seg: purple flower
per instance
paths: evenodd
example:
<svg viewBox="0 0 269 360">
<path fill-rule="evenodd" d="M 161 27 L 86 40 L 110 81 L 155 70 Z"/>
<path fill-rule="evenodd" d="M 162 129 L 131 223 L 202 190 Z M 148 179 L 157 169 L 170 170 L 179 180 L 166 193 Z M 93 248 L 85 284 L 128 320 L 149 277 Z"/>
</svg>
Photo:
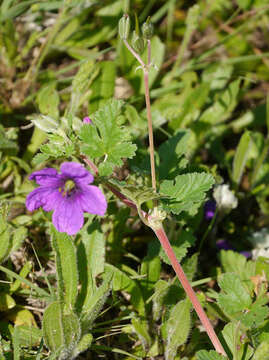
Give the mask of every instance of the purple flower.
<svg viewBox="0 0 269 360">
<path fill-rule="evenodd" d="M 242 251 L 239 253 L 247 258 L 247 259 L 252 257 L 252 255 L 251 251 Z"/>
<path fill-rule="evenodd" d="M 227 240 L 221 239 L 216 242 L 216 247 L 220 250 L 233 250 L 233 248 L 230 243 Z"/>
<path fill-rule="evenodd" d="M 211 220 L 214 216 L 216 209 L 216 202 L 212 200 L 209 200 L 205 203 L 204 208 L 204 215 L 206 220 Z"/>
<path fill-rule="evenodd" d="M 63 162 L 60 168 L 61 175 L 53 168 L 46 168 L 42 170 L 34 172 L 29 176 L 29 180 L 35 180 L 40 186 L 31 192 L 27 197 L 26 202 L 26 206 L 29 211 L 33 211 L 41 207 L 46 211 L 53 211 L 52 221 L 54 225 L 59 232 L 65 232 L 69 235 L 76 234 L 82 228 L 84 220 L 83 213 L 88 212 L 92 214 L 104 215 L 107 208 L 107 202 L 102 192 L 97 186 L 89 185 L 94 179 L 93 175 L 84 168 L 81 164 L 74 162 Z"/>
<path fill-rule="evenodd" d="M 92 120 L 88 117 L 84 117 L 83 122 L 85 124 L 92 124 Z"/>
</svg>

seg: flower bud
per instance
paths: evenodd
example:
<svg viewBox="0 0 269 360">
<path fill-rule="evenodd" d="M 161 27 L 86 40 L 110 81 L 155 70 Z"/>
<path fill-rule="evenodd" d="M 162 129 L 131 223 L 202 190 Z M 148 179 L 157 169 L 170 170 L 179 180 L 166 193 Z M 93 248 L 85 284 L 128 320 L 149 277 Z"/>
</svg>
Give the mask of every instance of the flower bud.
<svg viewBox="0 0 269 360">
<path fill-rule="evenodd" d="M 121 39 L 126 40 L 128 38 L 130 29 L 130 20 L 128 15 L 126 14 L 125 13 L 119 21 L 118 26 L 119 35 Z"/>
<path fill-rule="evenodd" d="M 88 117 L 84 117 L 83 119 L 83 123 L 86 124 L 92 124 L 92 120 Z"/>
<path fill-rule="evenodd" d="M 144 39 L 139 36 L 136 31 L 133 31 L 132 42 L 132 47 L 133 47 L 135 51 L 141 54 L 144 50 Z"/>
<path fill-rule="evenodd" d="M 142 32 L 143 36 L 146 40 L 150 40 L 152 37 L 154 32 L 154 28 L 152 22 L 150 22 L 150 18 L 148 17 L 145 23 L 143 23 L 142 28 Z"/>
</svg>

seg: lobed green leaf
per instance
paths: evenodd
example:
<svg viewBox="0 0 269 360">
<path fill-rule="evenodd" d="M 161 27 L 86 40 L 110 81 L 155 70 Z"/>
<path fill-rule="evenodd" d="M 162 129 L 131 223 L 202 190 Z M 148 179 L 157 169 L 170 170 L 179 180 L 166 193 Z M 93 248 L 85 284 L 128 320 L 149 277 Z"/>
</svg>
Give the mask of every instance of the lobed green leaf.
<svg viewBox="0 0 269 360">
<path fill-rule="evenodd" d="M 163 200 L 163 205 L 165 210 L 171 211 L 175 214 L 178 214 L 183 211 L 192 212 L 196 211 L 199 206 L 200 206 L 206 195 L 206 191 L 210 189 L 214 183 L 214 179 L 212 175 L 205 173 L 189 173 L 187 174 L 179 175 L 173 180 L 164 180 L 161 184 L 160 189 L 160 193 L 168 197 L 168 199 Z"/>
<path fill-rule="evenodd" d="M 86 124 L 81 128 L 80 137 L 84 143 L 82 146 L 82 152 L 94 159 L 103 157 L 99 170 L 100 175 L 109 175 L 112 173 L 115 166 L 121 166 L 123 163 L 122 158 L 131 158 L 135 155 L 136 145 L 135 145 L 128 141 L 129 135 L 126 129 L 123 129 L 118 123 L 117 119 L 120 114 L 122 103 L 122 101 L 112 100 L 92 115 L 93 125 Z"/>
</svg>

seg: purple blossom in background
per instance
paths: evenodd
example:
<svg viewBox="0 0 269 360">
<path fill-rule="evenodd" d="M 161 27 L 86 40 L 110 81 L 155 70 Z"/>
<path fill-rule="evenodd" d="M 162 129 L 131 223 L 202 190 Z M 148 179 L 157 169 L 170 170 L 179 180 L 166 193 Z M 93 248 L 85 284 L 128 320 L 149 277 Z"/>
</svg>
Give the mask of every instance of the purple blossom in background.
<svg viewBox="0 0 269 360">
<path fill-rule="evenodd" d="M 205 203 L 204 208 L 204 215 L 206 220 L 211 220 L 214 216 L 216 209 L 216 202 L 213 200 L 209 200 Z"/>
<path fill-rule="evenodd" d="M 84 117 L 83 122 L 85 124 L 92 124 L 92 120 L 88 117 Z"/>
<path fill-rule="evenodd" d="M 227 240 L 221 239 L 216 242 L 216 247 L 220 250 L 233 250 L 233 248 L 230 243 Z"/>
<path fill-rule="evenodd" d="M 104 215 L 107 208 L 107 203 L 105 197 L 101 191 L 97 186 L 89 185 L 94 179 L 93 175 L 84 168 L 81 164 L 74 162 L 63 162 L 60 168 L 60 174 L 53 168 L 46 168 L 42 170 L 34 172 L 28 178 L 37 182 L 40 186 L 31 192 L 27 197 L 26 202 L 26 206 L 29 211 L 33 211 L 41 207 L 46 211 L 53 211 L 52 221 L 54 225 L 59 232 L 65 232 L 69 235 L 76 234 L 82 228 L 84 220 L 83 212 L 100 215 Z"/>
<path fill-rule="evenodd" d="M 232 250 L 236 252 L 237 252 L 227 240 L 221 239 L 216 242 L 216 246 L 218 249 L 219 250 Z M 252 257 L 252 255 L 250 251 L 242 251 L 239 253 L 247 258 L 247 259 Z"/>
<path fill-rule="evenodd" d="M 242 251 L 239 253 L 247 258 L 247 259 L 252 257 L 252 255 L 251 251 Z"/>
</svg>

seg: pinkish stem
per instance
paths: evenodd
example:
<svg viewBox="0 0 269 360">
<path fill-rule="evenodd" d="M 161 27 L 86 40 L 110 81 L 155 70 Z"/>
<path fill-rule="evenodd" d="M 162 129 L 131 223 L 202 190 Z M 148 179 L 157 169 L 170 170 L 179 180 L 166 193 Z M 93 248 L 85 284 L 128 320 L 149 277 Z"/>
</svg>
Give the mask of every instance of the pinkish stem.
<svg viewBox="0 0 269 360">
<path fill-rule="evenodd" d="M 82 153 L 80 156 L 85 163 L 91 168 L 95 176 L 98 175 L 98 169 L 96 165 L 89 159 L 84 155 Z"/>
<path fill-rule="evenodd" d="M 121 192 L 114 188 L 111 184 L 107 183 L 105 183 L 105 186 L 125 204 L 129 207 L 133 209 L 137 210 L 137 206 L 130 200 L 125 197 Z"/>
<path fill-rule="evenodd" d="M 144 70 L 145 64 L 141 58 L 134 50 L 129 44 L 127 41 L 127 40 L 124 39 L 123 41 L 125 45 L 127 48 L 138 61 Z"/>
<path fill-rule="evenodd" d="M 156 175 L 155 168 L 154 149 L 153 130 L 152 121 L 151 108 L 149 90 L 149 72 L 148 70 L 150 65 L 151 59 L 151 44 L 150 40 L 147 40 L 148 57 L 147 58 L 148 64 L 146 65 L 142 59 L 134 50 L 125 39 L 123 40 L 125 45 L 135 58 L 137 59 L 141 66 L 144 74 L 145 96 L 146 105 L 147 113 L 148 126 L 149 140 L 150 162 L 151 166 L 152 188 L 156 191 Z"/>
<path fill-rule="evenodd" d="M 213 328 L 209 320 L 198 299 L 185 274 L 181 266 L 178 261 L 172 248 L 165 232 L 162 226 L 155 229 L 152 228 L 160 242 L 168 257 L 171 263 L 173 268 L 177 275 L 186 293 L 190 299 L 197 314 L 209 337 L 217 352 L 225 356 L 227 356 Z"/>
<path fill-rule="evenodd" d="M 147 41 L 148 56 L 148 60 L 146 61 L 148 61 L 148 65 L 152 64 L 151 63 L 151 41 L 149 38 Z"/>
<path fill-rule="evenodd" d="M 149 83 L 148 70 L 144 70 L 144 74 L 145 94 L 146 106 L 147 110 L 148 128 L 149 137 L 150 157 L 151 171 L 152 183 L 152 187 L 156 192 L 156 178 L 155 167 L 154 150 L 153 129 L 152 123 L 151 108 L 149 92 Z"/>
</svg>

